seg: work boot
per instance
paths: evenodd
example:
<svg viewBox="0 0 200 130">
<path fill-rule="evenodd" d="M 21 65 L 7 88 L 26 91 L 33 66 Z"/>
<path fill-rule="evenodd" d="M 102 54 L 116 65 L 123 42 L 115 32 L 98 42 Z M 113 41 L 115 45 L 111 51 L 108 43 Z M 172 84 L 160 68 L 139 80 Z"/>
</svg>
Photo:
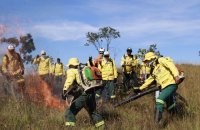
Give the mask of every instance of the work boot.
<svg viewBox="0 0 200 130">
<path fill-rule="evenodd" d="M 155 122 L 156 124 L 160 124 L 161 122 L 162 116 L 162 112 L 158 109 L 156 109 L 155 114 Z"/>
</svg>

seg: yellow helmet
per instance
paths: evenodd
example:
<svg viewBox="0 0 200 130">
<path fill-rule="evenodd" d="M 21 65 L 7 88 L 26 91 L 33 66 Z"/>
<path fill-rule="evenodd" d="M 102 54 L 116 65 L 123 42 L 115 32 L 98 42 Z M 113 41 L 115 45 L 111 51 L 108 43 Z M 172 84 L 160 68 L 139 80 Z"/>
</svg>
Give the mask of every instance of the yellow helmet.
<svg viewBox="0 0 200 130">
<path fill-rule="evenodd" d="M 149 61 L 155 58 L 157 58 L 157 57 L 153 52 L 149 52 L 145 54 L 143 62 L 144 61 Z"/>
<path fill-rule="evenodd" d="M 72 66 L 76 66 L 79 65 L 79 61 L 78 58 L 70 58 L 67 66 L 74 65 Z"/>
</svg>

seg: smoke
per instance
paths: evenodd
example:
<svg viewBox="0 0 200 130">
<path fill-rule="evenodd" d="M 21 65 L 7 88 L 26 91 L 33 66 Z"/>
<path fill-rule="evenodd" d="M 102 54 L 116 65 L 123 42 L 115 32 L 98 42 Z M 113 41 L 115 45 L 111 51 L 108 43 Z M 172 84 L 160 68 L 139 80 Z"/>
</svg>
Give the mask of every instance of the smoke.
<svg viewBox="0 0 200 130">
<path fill-rule="evenodd" d="M 0 37 L 6 33 L 7 29 L 8 28 L 4 25 L 0 24 Z"/>
<path fill-rule="evenodd" d="M 25 34 L 26 34 L 26 32 L 23 27 L 22 27 L 18 24 L 6 25 L 8 24 L 0 24 L 0 37 L 14 37 L 15 36 L 19 37 Z"/>
<path fill-rule="evenodd" d="M 28 83 L 28 87 L 26 89 L 27 94 L 29 98 L 32 102 L 39 103 L 43 104 L 45 107 L 56 109 L 62 111 L 64 111 L 65 107 L 65 103 L 63 102 L 57 97 L 53 95 L 51 87 L 45 82 L 41 80 L 37 80 L 39 79 L 35 77 L 33 77 L 29 79 Z"/>
<path fill-rule="evenodd" d="M 3 55 L 5 55 L 7 51 L 6 47 L 2 45 L 0 45 L 0 66 L 1 64 Z"/>
</svg>

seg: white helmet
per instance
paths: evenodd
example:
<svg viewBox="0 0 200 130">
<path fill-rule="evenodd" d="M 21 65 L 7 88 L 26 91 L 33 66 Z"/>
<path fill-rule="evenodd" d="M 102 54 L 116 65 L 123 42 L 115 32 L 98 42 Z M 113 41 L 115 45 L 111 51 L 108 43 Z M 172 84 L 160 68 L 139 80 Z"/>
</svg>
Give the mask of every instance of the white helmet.
<svg viewBox="0 0 200 130">
<path fill-rule="evenodd" d="M 104 56 L 109 56 L 110 55 L 108 51 L 105 51 L 104 54 Z"/>
<path fill-rule="evenodd" d="M 100 54 L 103 54 L 105 50 L 104 48 L 100 48 L 99 51 Z"/>
<path fill-rule="evenodd" d="M 46 55 L 46 53 L 43 49 L 41 52 L 41 55 Z"/>
<path fill-rule="evenodd" d="M 15 49 L 14 45 L 10 45 L 12 44 L 8 45 L 7 49 L 10 50 L 14 50 Z"/>
</svg>

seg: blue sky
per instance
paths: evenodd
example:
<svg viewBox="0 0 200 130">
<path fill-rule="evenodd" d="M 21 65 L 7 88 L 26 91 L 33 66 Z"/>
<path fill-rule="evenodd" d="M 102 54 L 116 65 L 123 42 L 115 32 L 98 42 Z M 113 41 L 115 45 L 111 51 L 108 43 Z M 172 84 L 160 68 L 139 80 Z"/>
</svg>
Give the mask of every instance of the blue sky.
<svg viewBox="0 0 200 130">
<path fill-rule="evenodd" d="M 85 62 L 91 54 L 94 58 L 97 54 L 93 46 L 87 47 L 83 46 L 86 41 L 86 34 L 88 31 L 93 32 L 97 32 L 100 27 L 110 26 L 121 32 L 121 38 L 112 41 L 111 45 L 117 52 L 116 62 L 119 64 L 120 59 L 125 52 L 127 47 L 133 47 L 133 54 L 140 48 L 147 48 L 151 43 L 156 43 L 158 48 L 163 55 L 172 57 L 177 63 L 200 63 L 200 58 L 199 54 L 200 48 L 200 0 L 125 0 L 77 0 L 1 0 L 0 7 L 0 37 L 18 36 L 22 34 L 31 33 L 33 36 L 37 50 L 34 53 L 34 55 L 39 54 L 42 49 L 46 50 L 48 54 L 55 58 L 60 57 L 66 65 L 68 60 L 71 57 L 78 57 L 80 61 Z M 0 45 L 0 52 L 4 54 L 4 46 Z M 111 51 L 111 55 L 113 58 L 113 54 Z"/>
</svg>

